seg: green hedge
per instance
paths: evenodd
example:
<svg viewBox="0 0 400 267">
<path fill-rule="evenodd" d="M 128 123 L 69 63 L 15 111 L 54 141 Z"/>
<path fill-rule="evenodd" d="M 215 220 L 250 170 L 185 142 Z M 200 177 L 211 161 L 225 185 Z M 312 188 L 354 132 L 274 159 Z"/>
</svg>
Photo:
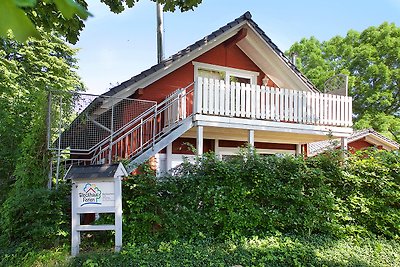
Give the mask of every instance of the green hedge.
<svg viewBox="0 0 400 267">
<path fill-rule="evenodd" d="M 236 264 L 249 266 L 399 266 L 400 218 L 400 157 L 398 153 L 373 150 L 361 152 L 344 159 L 339 152 L 330 152 L 320 156 L 307 159 L 289 156 L 259 156 L 254 151 L 245 149 L 241 154 L 223 162 L 211 154 L 204 155 L 193 164 L 186 162 L 174 170 L 173 174 L 158 178 L 145 167 L 140 174 L 129 178 L 123 183 L 124 233 L 124 250 L 118 254 L 107 252 L 93 252 L 69 259 L 69 186 L 62 187 L 58 190 L 28 189 L 17 191 L 6 200 L 1 207 L 0 266 L 232 266 Z M 93 242 L 104 250 L 112 251 L 112 234 L 108 233 L 82 239 L 84 251 L 86 242 Z"/>
<path fill-rule="evenodd" d="M 220 238 L 249 236 L 278 231 L 300 235 L 323 234 L 338 236 L 369 235 L 381 235 L 398 240 L 400 231 L 400 211 L 399 207 L 400 193 L 399 185 L 400 161 L 399 153 L 373 150 L 361 152 L 344 159 L 340 151 L 334 151 L 308 159 L 290 156 L 261 156 L 246 148 L 236 157 L 223 161 L 211 154 L 207 154 L 197 160 L 195 164 L 186 162 L 174 170 L 173 174 L 158 179 L 150 172 L 143 171 L 143 174 L 131 177 L 124 183 L 124 229 L 125 237 L 131 240 L 144 241 L 156 238 L 167 240 L 178 238 L 188 238 L 200 234 L 213 238 Z"/>
<path fill-rule="evenodd" d="M 70 225 L 70 213 L 69 186 L 60 186 L 59 190 L 37 189 L 21 189 L 10 196 L 3 204 L 1 208 L 0 223 L 0 241 L 1 247 L 20 247 L 20 249 L 27 248 L 48 248 L 57 247 L 69 241 Z"/>
<path fill-rule="evenodd" d="M 339 219 L 339 223 L 345 228 L 347 233 L 352 234 L 370 234 L 383 235 L 390 238 L 396 239 L 400 239 L 400 159 L 399 152 L 389 152 L 378 150 L 373 150 L 369 151 L 361 151 L 349 158 L 340 178 L 336 180 L 332 187 L 337 199 L 337 215 Z"/>
</svg>

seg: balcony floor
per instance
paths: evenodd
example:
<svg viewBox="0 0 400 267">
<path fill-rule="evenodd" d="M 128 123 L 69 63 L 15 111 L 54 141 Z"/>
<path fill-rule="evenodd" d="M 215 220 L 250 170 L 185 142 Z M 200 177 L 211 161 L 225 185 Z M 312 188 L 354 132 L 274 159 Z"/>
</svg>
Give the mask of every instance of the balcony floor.
<svg viewBox="0 0 400 267">
<path fill-rule="evenodd" d="M 286 143 L 295 144 L 301 144 L 330 139 L 329 138 L 329 134 L 335 137 L 348 137 L 352 132 L 352 128 L 348 127 L 322 126 L 283 122 L 269 121 L 250 119 L 224 117 L 219 116 L 195 115 L 193 119 L 195 126 L 204 126 L 204 138 L 209 139 L 240 140 L 245 142 L 248 138 L 248 130 L 255 130 L 255 141 L 260 142 Z M 196 138 L 196 127 L 193 127 L 182 136 Z"/>
</svg>

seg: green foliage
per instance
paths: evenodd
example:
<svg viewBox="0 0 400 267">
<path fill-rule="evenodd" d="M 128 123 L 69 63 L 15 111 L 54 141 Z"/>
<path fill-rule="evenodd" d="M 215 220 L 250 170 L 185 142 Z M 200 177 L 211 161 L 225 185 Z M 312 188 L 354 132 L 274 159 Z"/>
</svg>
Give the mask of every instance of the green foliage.
<svg viewBox="0 0 400 267">
<path fill-rule="evenodd" d="M 299 238 L 294 236 L 273 235 L 262 238 L 242 238 L 235 241 L 227 240 L 220 242 L 210 239 L 200 239 L 187 241 L 179 240 L 141 244 L 129 244 L 120 254 L 102 253 L 95 253 L 80 255 L 72 260 L 71 266 L 396 266 L 400 264 L 400 252 L 398 243 L 378 239 L 336 240 L 325 237 Z"/>
<path fill-rule="evenodd" d="M 2 142 L 0 149 L 0 205 L 4 200 L 16 179 L 18 184 L 28 187 L 41 187 L 45 184 L 47 167 L 46 136 L 47 95 L 49 90 L 66 91 L 76 91 L 83 87 L 76 72 L 76 61 L 74 57 L 76 50 L 69 47 L 59 38 L 42 32 L 43 39 L 39 41 L 34 40 L 24 43 L 15 42 L 11 37 L 0 39 L 0 136 Z"/>
<path fill-rule="evenodd" d="M 340 200 L 341 218 L 341 224 L 345 226 L 349 231 L 364 232 L 382 235 L 395 239 L 400 239 L 400 158 L 397 152 L 394 153 L 376 150 L 377 151 L 360 151 L 349 159 L 342 179 L 338 180 L 335 188 L 336 194 Z"/>
<path fill-rule="evenodd" d="M 400 134 L 400 86 L 400 66 L 399 62 L 400 56 L 400 28 L 386 22 L 377 27 L 370 27 L 360 33 L 351 29 L 345 37 L 337 36 L 327 41 L 321 42 L 314 37 L 294 43 L 287 54 L 297 53 L 297 66 L 321 91 L 327 79 L 335 74 L 343 73 L 349 75 L 349 93 L 353 98 L 353 112 L 357 121 L 356 126 L 367 128 L 372 127 L 392 138 L 399 140 Z"/>
<path fill-rule="evenodd" d="M 54 191 L 35 189 L 22 191 L 9 198 L 3 205 L 1 227 L 0 266 L 46 266 L 50 265 L 67 266 L 233 266 L 239 264 L 243 266 L 398 266 L 400 262 L 399 240 L 400 212 L 399 206 L 400 192 L 400 155 L 396 152 L 374 150 L 360 152 L 345 159 L 339 150 L 308 159 L 289 156 L 260 156 L 250 149 L 224 162 L 211 154 L 207 154 L 197 160 L 194 164 L 187 162 L 175 169 L 173 174 L 159 178 L 146 166 L 123 183 L 124 233 L 124 249 L 119 253 L 106 252 L 110 245 L 110 234 L 82 238 L 83 251 L 88 240 L 95 243 L 97 250 L 90 246 L 90 253 L 83 253 L 73 259 L 69 258 L 68 236 L 69 220 L 67 216 L 69 187 Z M 59 241 L 60 247 L 52 252 L 41 248 L 56 246 Z M 35 205 L 27 205 L 32 199 L 35 199 Z"/>
<path fill-rule="evenodd" d="M 87 5 L 85 1 L 65 0 L 5 0 L 0 2 L 0 15 L 2 19 L 0 22 L 0 37 L 6 37 L 9 30 L 12 30 L 15 35 L 15 41 L 25 42 L 29 37 L 33 37 L 40 39 L 41 35 L 36 26 L 44 28 L 48 30 L 55 30 L 66 37 L 71 43 L 76 43 L 78 34 L 76 33 L 83 28 L 83 21 L 91 14 L 86 10 Z M 68 24 L 72 27 L 68 30 Z"/>
<path fill-rule="evenodd" d="M 306 238 L 277 234 L 262 237 L 242 238 L 235 240 L 227 240 L 220 242 L 210 239 L 182 240 L 176 240 L 165 242 L 133 243 L 127 244 L 120 253 L 100 252 L 83 253 L 74 258 L 70 258 L 68 246 L 52 250 L 40 250 L 18 249 L 13 251 L 0 248 L 0 266 L 114 266 L 234 266 L 238 265 L 247 266 L 355 266 L 400 266 L 400 244 L 394 241 L 372 238 L 347 239 L 337 240 L 322 236 Z"/>
<path fill-rule="evenodd" d="M 25 43 L 20 43 L 10 38 L 0 38 L 0 138 L 2 142 L 0 150 L 0 247 L 13 246 L 49 247 L 53 246 L 58 242 L 65 242 L 65 236 L 68 232 L 68 228 L 66 216 L 69 204 L 65 197 L 69 190 L 47 191 L 46 186 L 48 167 L 48 156 L 46 138 L 47 97 L 49 90 L 68 91 L 75 91 L 81 89 L 82 85 L 76 71 L 75 50 L 67 46 L 61 39 L 43 32 L 43 40 L 31 40 Z"/>
<path fill-rule="evenodd" d="M 123 182 L 123 196 L 128 196 L 127 198 L 123 197 L 123 205 L 124 209 L 123 213 L 124 231 L 124 238 L 131 240 L 136 240 L 147 241 L 153 237 L 151 234 L 157 235 L 161 223 L 160 218 L 161 207 L 160 198 L 158 194 L 158 187 L 157 180 L 153 172 L 148 165 L 143 165 L 140 170 L 141 174 L 136 176 L 130 177 Z"/>
<path fill-rule="evenodd" d="M 250 150 L 239 156 L 223 161 L 211 154 L 206 154 L 194 164 L 187 162 L 175 169 L 173 174 L 157 180 L 152 173 L 145 173 L 132 177 L 124 183 L 124 205 L 125 235 L 129 240 L 146 241 L 153 239 L 168 240 L 179 238 L 196 238 L 200 236 L 223 239 L 238 236 L 249 236 L 276 231 L 300 235 L 325 234 L 339 236 L 368 235 L 381 235 L 398 240 L 400 231 L 399 186 L 399 155 L 393 152 L 379 151 L 370 151 L 351 156 L 345 162 L 340 151 L 335 151 L 305 160 L 301 157 L 283 156 L 271 156 L 263 157 Z"/>
<path fill-rule="evenodd" d="M 68 211 L 70 207 L 70 202 L 69 198 L 70 190 L 70 186 L 61 186 L 58 190 L 36 189 L 23 189 L 15 193 L 6 200 L 2 206 L 2 212 L 0 228 L 1 232 L 0 239 L 3 247 L 11 247 L 16 246 L 30 248 L 49 248 L 56 247 L 60 244 L 67 242 L 69 237 L 70 219 Z"/>
<path fill-rule="evenodd" d="M 22 42 L 26 41 L 30 37 L 34 37 L 40 39 L 41 35 L 37 28 L 42 28 L 49 32 L 54 31 L 65 37 L 68 42 L 75 44 L 79 39 L 79 35 L 85 26 L 84 21 L 91 15 L 87 9 L 87 0 L 2 0 L 0 3 L 0 16 L 3 20 L 0 20 L 0 37 L 6 37 L 9 30 L 12 30 L 15 36 L 15 40 Z M 182 12 L 191 10 L 202 2 L 202 0 L 159 0 L 164 6 L 164 11 L 174 11 L 178 7 Z M 124 11 L 126 7 L 132 8 L 138 0 L 99 0 L 108 6 L 112 12 L 117 13 Z M 151 1 L 156 2 L 156 0 Z"/>
<path fill-rule="evenodd" d="M 256 235 L 265 232 L 280 231 L 307 234 L 328 230 L 327 219 L 331 216 L 329 212 L 333 201 L 325 182 L 325 178 L 320 171 L 308 168 L 303 158 L 297 158 L 289 156 L 279 157 L 273 156 L 263 157 L 250 150 L 246 153 L 227 161 L 220 160 L 211 154 L 203 157 L 194 165 L 183 167 L 173 176 L 167 177 L 161 182 L 162 189 L 161 193 L 164 197 L 161 203 L 167 203 L 165 210 L 165 228 L 167 233 L 176 232 L 176 236 L 188 236 L 199 233 L 203 233 L 213 237 L 242 236 Z"/>
</svg>

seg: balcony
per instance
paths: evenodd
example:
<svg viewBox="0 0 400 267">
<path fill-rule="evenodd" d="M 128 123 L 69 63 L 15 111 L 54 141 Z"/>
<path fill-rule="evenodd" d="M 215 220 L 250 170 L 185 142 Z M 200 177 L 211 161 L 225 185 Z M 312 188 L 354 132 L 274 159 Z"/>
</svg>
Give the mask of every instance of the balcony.
<svg viewBox="0 0 400 267">
<path fill-rule="evenodd" d="M 235 118 L 269 121 L 296 124 L 320 126 L 348 127 L 352 127 L 352 97 L 309 92 L 268 87 L 263 86 L 237 83 L 225 84 L 224 81 L 199 78 L 195 91 L 195 102 L 194 113 L 197 114 Z"/>
</svg>

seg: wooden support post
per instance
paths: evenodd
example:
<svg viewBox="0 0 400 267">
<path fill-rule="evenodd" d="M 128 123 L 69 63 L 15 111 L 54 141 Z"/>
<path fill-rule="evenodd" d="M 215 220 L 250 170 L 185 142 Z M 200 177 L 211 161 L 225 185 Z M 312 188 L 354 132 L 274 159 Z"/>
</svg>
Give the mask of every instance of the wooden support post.
<svg viewBox="0 0 400 267">
<path fill-rule="evenodd" d="M 114 186 L 115 194 L 114 192 L 115 200 L 115 248 L 115 252 L 119 252 L 121 250 L 122 246 L 122 176 L 117 176 L 119 177 L 116 177 L 114 182 Z"/>
<path fill-rule="evenodd" d="M 214 142 L 214 152 L 217 157 L 222 159 L 222 155 L 220 155 L 219 140 L 220 139 L 215 139 Z"/>
<path fill-rule="evenodd" d="M 71 214 L 71 256 L 75 257 L 75 256 L 79 254 L 80 238 L 80 233 L 77 229 L 77 228 L 80 224 L 80 216 L 77 212 L 77 205 L 76 201 L 72 200 Z M 72 194 L 71 194 L 73 197 L 77 195 L 77 187 L 75 183 L 72 183 Z"/>
<path fill-rule="evenodd" d="M 298 156 L 302 154 L 302 145 L 300 144 L 296 144 L 296 151 L 295 155 Z"/>
<path fill-rule="evenodd" d="M 348 138 L 346 137 L 342 137 L 341 140 L 341 148 L 342 150 L 346 150 L 347 152 L 348 148 Z"/>
<path fill-rule="evenodd" d="M 167 145 L 166 150 L 166 171 L 169 171 L 172 167 L 172 143 L 171 143 Z"/>
<path fill-rule="evenodd" d="M 203 126 L 197 126 L 197 132 L 196 145 L 197 155 L 200 156 L 203 154 Z"/>
<path fill-rule="evenodd" d="M 255 132 L 254 130 L 249 130 L 248 133 L 248 142 L 250 146 L 254 147 L 255 137 L 254 138 Z"/>
</svg>

